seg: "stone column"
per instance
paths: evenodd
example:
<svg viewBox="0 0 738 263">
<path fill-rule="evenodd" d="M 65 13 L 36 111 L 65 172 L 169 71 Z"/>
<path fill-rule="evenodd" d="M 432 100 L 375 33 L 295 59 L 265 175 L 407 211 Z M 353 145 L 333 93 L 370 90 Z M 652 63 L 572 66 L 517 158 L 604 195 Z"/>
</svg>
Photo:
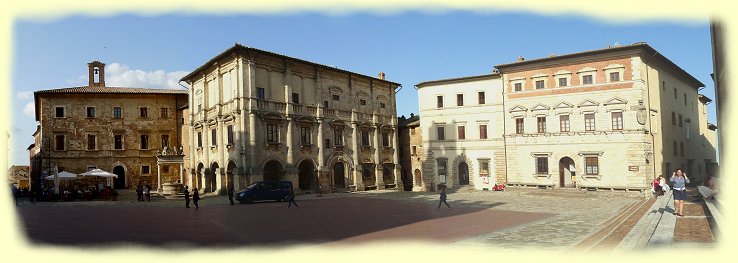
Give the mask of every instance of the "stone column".
<svg viewBox="0 0 738 263">
<path fill-rule="evenodd" d="M 399 147 L 397 137 L 398 139 L 398 129 L 396 125 L 396 120 L 397 118 L 393 116 L 394 123 L 395 121 L 394 129 L 391 135 L 392 139 L 391 146 L 393 150 L 393 154 L 392 155 L 395 166 L 393 170 L 394 175 L 394 179 L 396 187 L 399 191 L 403 191 L 404 184 L 401 178 L 401 170 L 402 166 L 400 165 L 399 158 Z M 412 168 L 408 176 L 414 179 Z M 407 153 L 408 155 L 411 153 Z"/>
<path fill-rule="evenodd" d="M 215 192 L 219 194 L 221 194 L 220 192 L 226 188 L 223 188 L 222 185 L 222 178 L 224 175 L 225 169 L 221 167 L 219 167 L 213 171 L 215 179 L 216 189 L 213 190 L 213 192 Z"/>
<path fill-rule="evenodd" d="M 381 132 L 381 124 L 377 122 L 378 117 L 376 114 L 372 114 L 372 120 L 374 131 L 373 138 L 374 156 L 374 160 L 376 165 L 375 170 L 375 178 L 376 182 L 377 190 L 384 188 L 384 165 L 383 160 L 380 159 L 380 152 L 382 148 L 379 137 Z"/>
<path fill-rule="evenodd" d="M 256 113 L 252 111 L 249 115 L 249 143 L 248 160 L 249 174 L 252 175 L 261 170 L 256 165 L 256 152 L 257 148 L 256 135 L 257 135 L 256 130 Z"/>
<path fill-rule="evenodd" d="M 357 112 L 352 108 L 351 121 L 352 125 L 353 123 L 352 140 L 351 142 L 352 146 L 353 156 L 353 161 L 355 166 L 353 172 L 354 185 L 356 186 L 356 190 L 360 191 L 364 190 L 363 177 L 358 175 L 362 169 L 362 164 L 359 159 L 359 151 L 360 151 L 357 140 L 358 136 L 358 129 L 359 127 L 357 119 Z"/>
<path fill-rule="evenodd" d="M 179 166 L 179 174 L 180 180 L 179 180 L 183 185 L 185 184 L 184 175 L 184 167 L 183 163 L 180 163 Z"/>
<path fill-rule="evenodd" d="M 157 161 L 157 192 L 161 194 L 163 190 L 161 180 L 161 166 Z"/>
<path fill-rule="evenodd" d="M 227 136 L 227 132 L 221 119 L 217 120 L 217 129 L 216 133 L 217 135 L 216 140 L 217 157 L 216 159 L 219 165 L 222 166 L 227 167 L 228 164 L 226 159 L 225 154 L 227 150 L 225 137 Z M 218 188 L 225 189 L 225 185 L 221 185 L 221 183 L 228 183 L 226 177 L 226 180 L 219 178 L 222 181 L 218 183 Z"/>
<path fill-rule="evenodd" d="M 294 161 L 294 156 L 293 128 L 294 124 L 293 117 L 288 115 L 287 120 L 287 129 L 285 137 L 285 143 L 287 147 L 286 165 L 289 167 L 293 167 L 295 166 Z"/>
</svg>

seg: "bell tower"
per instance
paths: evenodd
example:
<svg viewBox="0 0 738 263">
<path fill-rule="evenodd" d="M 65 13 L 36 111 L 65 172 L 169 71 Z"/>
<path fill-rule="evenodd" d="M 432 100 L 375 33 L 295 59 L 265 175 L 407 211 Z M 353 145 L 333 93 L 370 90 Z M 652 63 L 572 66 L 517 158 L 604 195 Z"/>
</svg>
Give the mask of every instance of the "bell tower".
<svg viewBox="0 0 738 263">
<path fill-rule="evenodd" d="M 101 62 L 97 61 L 93 61 L 93 62 L 88 63 L 89 79 L 89 83 L 88 85 L 92 87 L 93 86 L 105 87 L 105 83 L 104 79 L 105 75 L 104 72 L 105 64 Z"/>
</svg>

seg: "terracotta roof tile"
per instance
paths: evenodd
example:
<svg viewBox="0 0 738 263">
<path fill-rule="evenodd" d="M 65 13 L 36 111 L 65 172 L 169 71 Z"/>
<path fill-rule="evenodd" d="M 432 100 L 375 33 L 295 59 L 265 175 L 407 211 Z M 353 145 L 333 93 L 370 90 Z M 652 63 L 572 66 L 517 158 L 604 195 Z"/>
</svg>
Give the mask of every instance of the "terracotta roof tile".
<svg viewBox="0 0 738 263">
<path fill-rule="evenodd" d="M 108 94 L 188 94 L 188 90 L 176 89 L 161 89 L 139 88 L 117 87 L 84 86 L 80 87 L 76 87 L 55 89 L 45 90 L 40 90 L 33 93 L 40 94 L 49 94 L 66 93 L 70 94 L 75 93 L 85 93 Z"/>
</svg>

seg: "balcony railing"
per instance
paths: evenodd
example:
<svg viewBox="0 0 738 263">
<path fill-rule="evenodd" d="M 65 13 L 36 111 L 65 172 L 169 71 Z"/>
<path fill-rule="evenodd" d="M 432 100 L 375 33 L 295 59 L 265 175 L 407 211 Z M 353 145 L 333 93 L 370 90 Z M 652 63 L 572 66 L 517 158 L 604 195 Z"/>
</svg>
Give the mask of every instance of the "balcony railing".
<svg viewBox="0 0 738 263">
<path fill-rule="evenodd" d="M 286 111 L 286 103 L 282 102 L 271 101 L 265 100 L 257 100 L 257 110 L 264 111 L 274 112 L 279 113 L 285 113 Z"/>
</svg>

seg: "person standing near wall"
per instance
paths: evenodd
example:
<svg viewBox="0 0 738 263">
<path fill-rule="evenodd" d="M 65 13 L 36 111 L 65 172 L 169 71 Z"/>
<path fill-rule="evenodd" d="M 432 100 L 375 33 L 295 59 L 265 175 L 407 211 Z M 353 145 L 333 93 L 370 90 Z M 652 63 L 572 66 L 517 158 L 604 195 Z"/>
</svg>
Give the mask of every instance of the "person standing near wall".
<svg viewBox="0 0 738 263">
<path fill-rule="evenodd" d="M 184 195 L 184 196 L 186 204 L 186 208 L 190 208 L 189 206 L 190 200 L 188 188 L 188 186 L 185 186 L 184 191 L 183 189 Z"/>
<path fill-rule="evenodd" d="M 673 190 L 673 194 L 676 213 L 675 214 L 683 217 L 683 203 L 687 196 L 686 191 L 686 184 L 690 182 L 686 175 L 679 167 L 673 174 L 670 180 L 673 184 L 672 188 Z"/>
</svg>

